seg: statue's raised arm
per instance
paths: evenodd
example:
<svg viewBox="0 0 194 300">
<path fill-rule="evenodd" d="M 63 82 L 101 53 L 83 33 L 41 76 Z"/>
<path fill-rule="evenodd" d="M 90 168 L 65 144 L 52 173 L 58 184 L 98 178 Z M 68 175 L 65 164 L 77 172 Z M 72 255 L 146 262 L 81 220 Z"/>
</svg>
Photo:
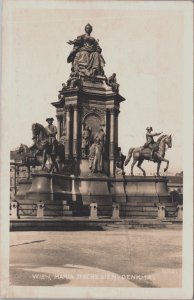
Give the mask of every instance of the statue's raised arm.
<svg viewBox="0 0 194 300">
<path fill-rule="evenodd" d="M 101 54 L 102 50 L 100 46 L 99 45 L 98 40 L 91 36 L 92 28 L 93 27 L 89 24 L 88 23 L 85 27 L 85 34 L 79 36 L 74 40 L 69 40 L 67 43 L 70 45 L 74 45 L 73 49 L 69 55 L 67 59 L 67 63 L 72 63 L 73 70 L 81 76 L 86 76 L 91 77 L 99 75 L 104 75 L 103 67 L 105 66 L 105 61 L 102 55 Z"/>
</svg>

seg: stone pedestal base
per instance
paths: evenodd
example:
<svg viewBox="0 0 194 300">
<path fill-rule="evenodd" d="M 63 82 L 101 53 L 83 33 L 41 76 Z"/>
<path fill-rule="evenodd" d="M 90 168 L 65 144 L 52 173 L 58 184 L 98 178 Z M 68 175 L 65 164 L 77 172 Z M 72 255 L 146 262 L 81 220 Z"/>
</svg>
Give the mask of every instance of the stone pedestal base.
<svg viewBox="0 0 194 300">
<path fill-rule="evenodd" d="M 31 187 L 27 193 L 26 194 L 26 199 L 29 200 L 33 200 L 42 201 L 49 200 L 53 201 L 58 200 L 67 200 L 69 197 L 71 189 L 71 178 L 56 174 L 52 174 L 44 172 L 39 172 L 32 174 L 32 183 Z"/>
<path fill-rule="evenodd" d="M 116 179 L 112 179 L 111 185 L 110 189 L 113 196 L 113 201 L 117 203 L 126 203 L 127 199 L 127 197 L 125 189 L 125 180 L 123 175 L 119 175 L 114 178 Z"/>
<path fill-rule="evenodd" d="M 106 176 L 99 173 L 94 173 L 96 174 L 91 174 L 90 173 L 88 177 L 80 177 L 79 180 L 79 189 L 81 197 L 85 215 L 89 215 L 89 207 L 91 203 L 96 203 L 98 206 L 98 215 L 101 216 L 111 216 L 112 210 L 112 196 L 110 192 L 110 185 L 109 178 Z"/>
<path fill-rule="evenodd" d="M 97 203 L 98 204 L 104 204 L 104 205 L 108 204 L 112 204 L 112 198 L 111 194 L 109 190 L 109 184 L 108 177 L 97 173 L 98 174 L 91 174 L 87 177 L 83 177 L 79 178 L 80 182 L 80 188 L 79 188 L 82 199 L 83 205 L 89 205 L 93 202 Z"/>
<path fill-rule="evenodd" d="M 127 198 L 127 202 L 132 201 L 141 201 L 148 200 L 162 203 L 164 201 L 170 199 L 170 196 L 167 187 L 167 181 L 168 181 L 166 177 L 153 177 L 149 176 L 145 177 L 141 176 L 126 176 L 125 179 L 125 185 L 126 183 L 125 189 Z"/>
<path fill-rule="evenodd" d="M 90 173 L 86 176 L 68 176 L 56 174 L 51 174 L 43 172 L 38 172 L 33 174 L 31 188 L 27 191 L 25 199 L 18 200 L 19 204 L 19 213 L 23 216 L 35 216 L 37 211 L 37 202 L 44 202 L 44 216 L 57 216 L 70 215 L 81 216 L 90 216 L 90 203 L 96 203 L 98 207 L 98 216 L 105 216 L 112 217 L 112 204 L 119 205 L 120 217 L 131 218 L 158 218 L 158 205 L 165 205 L 166 209 L 166 215 L 170 217 L 170 213 L 174 208 L 176 209 L 177 204 L 172 202 L 167 189 L 167 177 L 147 177 L 133 176 L 135 177 L 125 176 L 109 177 L 100 173 Z M 181 209 L 178 215 L 181 216 Z"/>
</svg>

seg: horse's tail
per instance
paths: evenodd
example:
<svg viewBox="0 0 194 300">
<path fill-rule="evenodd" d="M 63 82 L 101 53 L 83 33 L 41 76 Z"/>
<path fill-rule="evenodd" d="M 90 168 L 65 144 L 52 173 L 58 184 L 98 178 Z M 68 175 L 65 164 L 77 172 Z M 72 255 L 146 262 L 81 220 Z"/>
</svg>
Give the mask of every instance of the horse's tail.
<svg viewBox="0 0 194 300">
<path fill-rule="evenodd" d="M 126 160 L 125 161 L 125 166 L 128 164 L 132 156 L 133 152 L 135 148 L 130 148 L 128 152 L 128 155 Z"/>
</svg>

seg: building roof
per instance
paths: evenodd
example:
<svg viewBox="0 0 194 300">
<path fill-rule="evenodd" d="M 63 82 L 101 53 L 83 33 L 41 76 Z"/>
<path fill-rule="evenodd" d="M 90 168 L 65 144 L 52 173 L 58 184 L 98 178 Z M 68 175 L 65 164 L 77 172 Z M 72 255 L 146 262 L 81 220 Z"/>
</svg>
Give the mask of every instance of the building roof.
<svg viewBox="0 0 194 300">
<path fill-rule="evenodd" d="M 179 184 L 183 184 L 183 176 L 168 176 L 169 181 L 167 182 L 170 183 Z"/>
</svg>

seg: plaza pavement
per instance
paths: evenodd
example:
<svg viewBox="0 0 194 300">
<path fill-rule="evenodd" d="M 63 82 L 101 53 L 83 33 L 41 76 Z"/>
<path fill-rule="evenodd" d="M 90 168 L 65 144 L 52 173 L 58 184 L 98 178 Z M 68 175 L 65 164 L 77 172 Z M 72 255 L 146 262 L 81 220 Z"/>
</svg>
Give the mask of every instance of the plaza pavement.
<svg viewBox="0 0 194 300">
<path fill-rule="evenodd" d="M 139 229 L 121 229 L 110 231 L 77 231 L 71 232 L 67 231 L 59 232 L 54 231 L 40 232 L 10 232 L 10 285 L 49 286 L 80 286 L 103 287 L 181 287 L 182 267 L 182 234 L 181 225 L 174 228 L 152 229 L 145 228 Z"/>
</svg>

